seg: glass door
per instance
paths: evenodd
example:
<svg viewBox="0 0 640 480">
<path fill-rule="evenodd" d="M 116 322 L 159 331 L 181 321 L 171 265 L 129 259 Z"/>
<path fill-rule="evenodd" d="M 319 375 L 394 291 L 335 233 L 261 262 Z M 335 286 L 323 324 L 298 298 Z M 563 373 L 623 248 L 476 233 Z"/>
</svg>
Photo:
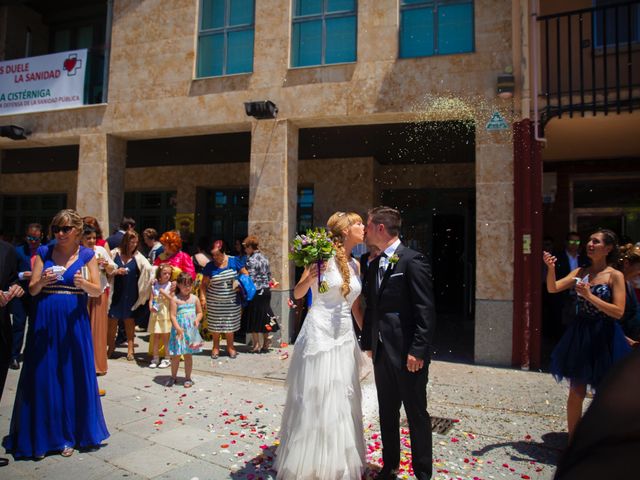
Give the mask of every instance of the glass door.
<svg viewBox="0 0 640 480">
<path fill-rule="evenodd" d="M 0 195 L 0 229 L 5 239 L 19 243 L 23 241 L 24 230 L 29 223 L 40 223 L 43 227 L 45 236 L 48 232 L 48 227 L 52 218 L 58 211 L 67 207 L 67 194 L 46 194 L 44 195 Z"/>
</svg>

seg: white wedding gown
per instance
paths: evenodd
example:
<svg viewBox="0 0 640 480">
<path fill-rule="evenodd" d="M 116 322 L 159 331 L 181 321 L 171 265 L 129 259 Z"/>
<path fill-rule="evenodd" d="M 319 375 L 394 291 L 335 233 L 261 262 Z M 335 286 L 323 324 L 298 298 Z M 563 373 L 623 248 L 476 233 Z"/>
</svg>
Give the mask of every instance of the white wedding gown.
<svg viewBox="0 0 640 480">
<path fill-rule="evenodd" d="M 340 292 L 342 279 L 334 258 L 328 260 L 324 278 L 330 287 L 326 293 L 319 293 L 317 281 L 312 288 L 313 301 L 296 341 L 287 377 L 288 390 L 280 431 L 280 441 L 274 466 L 277 471 L 277 480 L 341 480 L 360 479 L 365 465 L 365 453 L 359 372 L 362 362 L 362 357 L 352 324 L 351 306 L 360 293 L 361 285 L 354 260 L 350 262 L 350 292 L 346 300 Z"/>
</svg>

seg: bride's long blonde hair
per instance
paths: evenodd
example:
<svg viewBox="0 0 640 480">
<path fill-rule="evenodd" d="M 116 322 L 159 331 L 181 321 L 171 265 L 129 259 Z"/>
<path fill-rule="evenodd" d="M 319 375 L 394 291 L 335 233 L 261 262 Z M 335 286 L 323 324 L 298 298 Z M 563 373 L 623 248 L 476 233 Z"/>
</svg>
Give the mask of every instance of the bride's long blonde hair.
<svg viewBox="0 0 640 480">
<path fill-rule="evenodd" d="M 336 252 L 335 256 L 337 265 L 343 280 L 341 288 L 341 293 L 345 299 L 350 292 L 350 271 L 348 266 L 347 253 L 344 247 L 344 231 L 354 224 L 362 221 L 361 216 L 353 212 L 336 212 L 327 220 L 327 227 L 332 237 Z"/>
</svg>

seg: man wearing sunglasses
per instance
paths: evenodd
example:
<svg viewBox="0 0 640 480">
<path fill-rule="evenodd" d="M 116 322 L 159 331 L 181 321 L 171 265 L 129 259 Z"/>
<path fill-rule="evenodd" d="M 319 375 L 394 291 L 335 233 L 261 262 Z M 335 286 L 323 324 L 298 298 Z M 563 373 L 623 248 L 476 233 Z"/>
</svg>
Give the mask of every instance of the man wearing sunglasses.
<svg viewBox="0 0 640 480">
<path fill-rule="evenodd" d="M 12 332 L 13 338 L 12 343 L 10 368 L 16 370 L 20 368 L 19 359 L 22 349 L 30 304 L 31 297 L 28 292 L 28 287 L 31 276 L 32 267 L 36 257 L 37 249 L 40 247 L 42 239 L 42 226 L 38 223 L 32 223 L 27 226 L 25 233 L 25 243 L 21 244 L 16 247 L 17 264 L 20 285 L 26 293 L 20 298 L 14 298 L 9 304 L 9 310 L 13 319 Z"/>
<path fill-rule="evenodd" d="M 581 240 L 578 232 L 571 231 L 566 235 L 564 251 L 554 253 L 557 258 L 556 267 L 556 272 L 557 278 L 563 278 L 578 267 L 585 267 L 589 265 L 589 259 L 584 255 L 580 253 Z M 568 290 L 563 292 L 557 293 L 552 295 L 553 309 L 553 328 L 552 333 L 554 340 L 558 341 L 568 324 L 572 322 L 575 317 L 575 304 L 576 298 L 573 290 Z"/>
</svg>

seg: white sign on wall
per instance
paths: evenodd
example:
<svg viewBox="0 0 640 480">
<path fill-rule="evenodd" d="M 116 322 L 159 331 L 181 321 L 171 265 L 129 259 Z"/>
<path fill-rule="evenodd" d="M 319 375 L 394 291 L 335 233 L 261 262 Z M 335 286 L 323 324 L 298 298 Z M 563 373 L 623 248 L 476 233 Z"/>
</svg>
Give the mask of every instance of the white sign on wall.
<svg viewBox="0 0 640 480">
<path fill-rule="evenodd" d="M 87 49 L 77 50 L 0 62 L 0 115 L 14 114 L 61 109 L 80 106 L 84 104 L 84 96 L 85 76 L 87 61 Z"/>
</svg>

